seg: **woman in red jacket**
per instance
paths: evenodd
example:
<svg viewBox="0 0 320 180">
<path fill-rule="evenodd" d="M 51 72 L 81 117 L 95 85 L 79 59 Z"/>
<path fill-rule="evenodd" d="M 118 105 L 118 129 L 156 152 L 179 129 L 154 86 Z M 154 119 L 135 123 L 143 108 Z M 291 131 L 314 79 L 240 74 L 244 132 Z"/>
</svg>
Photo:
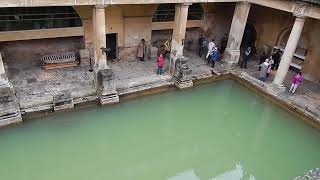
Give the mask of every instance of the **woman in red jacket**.
<svg viewBox="0 0 320 180">
<path fill-rule="evenodd" d="M 162 54 L 159 54 L 158 58 L 157 59 L 157 64 L 158 68 L 157 73 L 159 75 L 163 74 L 162 67 L 163 69 L 164 63 L 164 58 Z"/>
</svg>

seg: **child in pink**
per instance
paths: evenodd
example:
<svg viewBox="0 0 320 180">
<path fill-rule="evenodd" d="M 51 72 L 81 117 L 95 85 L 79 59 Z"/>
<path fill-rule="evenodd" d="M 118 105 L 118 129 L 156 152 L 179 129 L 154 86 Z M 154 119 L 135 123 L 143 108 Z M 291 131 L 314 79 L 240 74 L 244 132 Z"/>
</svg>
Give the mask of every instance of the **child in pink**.
<svg viewBox="0 0 320 180">
<path fill-rule="evenodd" d="M 164 58 L 162 54 L 159 54 L 158 58 L 157 59 L 157 65 L 158 67 L 157 74 L 161 75 L 163 73 L 163 69 L 162 71 L 164 64 Z"/>
<path fill-rule="evenodd" d="M 302 74 L 300 71 L 299 73 L 295 75 L 292 81 L 292 84 L 290 88 L 289 92 L 295 93 L 296 90 L 298 86 L 302 81 L 303 77 L 302 78 Z"/>
</svg>

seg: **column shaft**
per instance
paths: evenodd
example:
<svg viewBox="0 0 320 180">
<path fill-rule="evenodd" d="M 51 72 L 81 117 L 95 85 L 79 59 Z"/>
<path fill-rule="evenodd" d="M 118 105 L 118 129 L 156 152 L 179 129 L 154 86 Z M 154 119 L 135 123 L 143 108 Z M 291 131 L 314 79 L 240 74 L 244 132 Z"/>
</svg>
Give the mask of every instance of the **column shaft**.
<svg viewBox="0 0 320 180">
<path fill-rule="evenodd" d="M 5 70 L 1 54 L 0 55 L 0 86 L 8 83 L 8 79 L 7 79 Z"/>
<path fill-rule="evenodd" d="M 283 54 L 281 59 L 280 64 L 278 69 L 274 80 L 274 84 L 281 86 L 282 86 L 290 66 L 292 59 L 297 47 L 304 24 L 305 20 L 305 18 L 300 17 L 296 17 L 296 19 L 292 29 L 288 40 Z"/>
<path fill-rule="evenodd" d="M 96 68 L 101 69 L 106 69 L 107 67 L 107 61 L 106 54 L 102 52 L 101 48 L 105 48 L 106 46 L 106 33 L 105 6 L 95 6 L 93 14 L 93 26 L 94 36 L 95 56 L 95 64 Z"/>
<path fill-rule="evenodd" d="M 248 16 L 250 9 L 251 4 L 247 2 L 238 2 L 235 7 L 234 13 L 230 30 L 227 46 L 224 55 L 224 61 L 228 62 L 229 64 L 233 64 L 238 62 L 239 61 L 240 53 L 240 47 L 242 40 L 242 39 L 246 25 Z"/>
<path fill-rule="evenodd" d="M 176 57 L 181 56 L 183 55 L 183 51 L 185 35 L 186 31 L 187 24 L 188 10 L 189 5 L 187 4 L 176 4 L 175 11 L 175 17 L 174 22 L 173 33 L 171 49 L 171 54 Z"/>
</svg>

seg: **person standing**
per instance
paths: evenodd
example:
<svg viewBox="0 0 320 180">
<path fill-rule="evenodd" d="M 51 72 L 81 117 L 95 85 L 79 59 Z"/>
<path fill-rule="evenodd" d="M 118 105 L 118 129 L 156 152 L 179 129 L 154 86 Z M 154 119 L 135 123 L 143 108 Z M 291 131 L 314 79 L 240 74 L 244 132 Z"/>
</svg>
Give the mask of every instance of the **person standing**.
<svg viewBox="0 0 320 180">
<path fill-rule="evenodd" d="M 199 50 L 198 54 L 201 58 L 202 56 L 202 54 L 205 48 L 207 43 L 205 38 L 202 34 L 199 39 L 199 43 L 198 41 L 199 45 Z"/>
<path fill-rule="evenodd" d="M 159 54 L 158 58 L 157 59 L 157 67 L 158 65 L 157 73 L 158 75 L 162 75 L 163 71 L 164 62 L 164 58 L 163 54 Z"/>
<path fill-rule="evenodd" d="M 227 34 L 224 34 L 224 35 L 221 40 L 220 43 L 220 54 L 223 54 L 226 48 L 228 40 L 228 38 Z"/>
<path fill-rule="evenodd" d="M 271 71 L 272 67 L 274 63 L 274 61 L 271 55 L 268 59 L 269 64 L 270 64 L 267 72 L 267 76 L 268 78 Z"/>
<path fill-rule="evenodd" d="M 268 69 L 270 65 L 268 61 L 268 59 L 266 59 L 264 63 L 260 64 L 261 70 L 260 68 L 259 79 L 260 80 L 264 82 L 266 81 Z"/>
<path fill-rule="evenodd" d="M 213 52 L 211 51 L 216 51 L 217 49 L 217 48 L 214 42 L 214 39 L 211 39 L 213 40 L 209 42 L 208 47 L 208 53 L 207 51 L 206 59 L 208 59 L 208 57 L 210 61 L 209 55 L 210 57 L 210 54 Z"/>
<path fill-rule="evenodd" d="M 299 73 L 295 75 L 292 81 L 292 84 L 290 88 L 289 92 L 292 92 L 294 94 L 297 88 L 301 83 L 303 79 L 302 74 L 300 71 Z"/>
<path fill-rule="evenodd" d="M 268 57 L 265 52 L 263 52 L 259 60 L 259 65 L 263 63 Z M 260 65 L 258 70 L 260 71 L 261 68 Z"/>
<path fill-rule="evenodd" d="M 138 46 L 138 54 L 137 55 L 140 60 L 141 61 L 145 61 L 146 47 L 145 41 L 146 40 L 142 39 Z"/>
<path fill-rule="evenodd" d="M 275 70 L 279 68 L 278 67 L 280 62 L 281 54 L 281 52 L 278 48 L 273 55 L 272 56 L 272 57 L 274 61 L 273 69 Z"/>
<path fill-rule="evenodd" d="M 216 51 L 212 51 L 210 55 L 210 59 L 209 57 L 210 61 L 208 61 L 208 65 L 211 60 L 212 66 L 210 67 L 214 68 L 215 66 L 215 62 L 217 61 L 218 57 L 218 52 Z"/>
<path fill-rule="evenodd" d="M 250 57 L 251 57 L 252 53 L 252 47 L 249 46 L 246 50 L 244 54 L 243 60 L 240 66 L 240 68 L 244 68 L 247 69 L 247 62 Z"/>
</svg>

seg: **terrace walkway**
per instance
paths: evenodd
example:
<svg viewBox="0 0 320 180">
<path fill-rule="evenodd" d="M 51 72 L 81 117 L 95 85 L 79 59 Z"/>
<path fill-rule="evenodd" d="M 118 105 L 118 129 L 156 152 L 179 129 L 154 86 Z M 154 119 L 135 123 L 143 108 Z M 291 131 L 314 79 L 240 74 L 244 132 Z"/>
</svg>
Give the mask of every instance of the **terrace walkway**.
<svg viewBox="0 0 320 180">
<path fill-rule="evenodd" d="M 54 96 L 64 91 L 70 91 L 75 104 L 94 100 L 98 98 L 94 84 L 94 76 L 93 72 L 89 72 L 89 66 L 47 70 L 43 70 L 40 65 L 29 63 L 24 64 L 14 63 L 12 64 L 7 64 L 7 72 L 9 80 L 13 85 L 22 110 L 22 112 L 47 111 L 52 109 Z M 148 89 L 173 85 L 173 81 L 171 76 L 168 72 L 168 60 L 166 60 L 166 66 L 164 75 L 156 75 L 156 58 L 142 62 L 137 60 L 129 61 L 120 61 L 108 62 L 115 73 L 116 77 L 116 87 L 119 94 L 122 95 L 136 92 Z M 320 117 L 320 90 L 319 85 L 306 80 L 305 79 L 294 94 L 286 92 L 277 95 L 282 99 L 298 107 L 306 112 L 316 117 Z M 205 60 L 190 52 L 185 51 L 185 55 L 189 58 L 189 67 L 193 72 L 192 76 L 193 80 L 212 77 L 212 75 L 229 73 L 222 61 L 217 61 L 215 69 L 208 66 Z M 248 64 L 248 69 L 243 69 L 237 68 L 233 69 L 231 73 L 243 78 L 257 86 L 263 84 L 262 88 L 266 88 L 272 81 L 276 72 L 273 71 L 265 84 L 258 80 L 258 63 L 252 59 Z M 289 72 L 285 82 L 286 87 L 290 87 L 293 72 Z"/>
</svg>

